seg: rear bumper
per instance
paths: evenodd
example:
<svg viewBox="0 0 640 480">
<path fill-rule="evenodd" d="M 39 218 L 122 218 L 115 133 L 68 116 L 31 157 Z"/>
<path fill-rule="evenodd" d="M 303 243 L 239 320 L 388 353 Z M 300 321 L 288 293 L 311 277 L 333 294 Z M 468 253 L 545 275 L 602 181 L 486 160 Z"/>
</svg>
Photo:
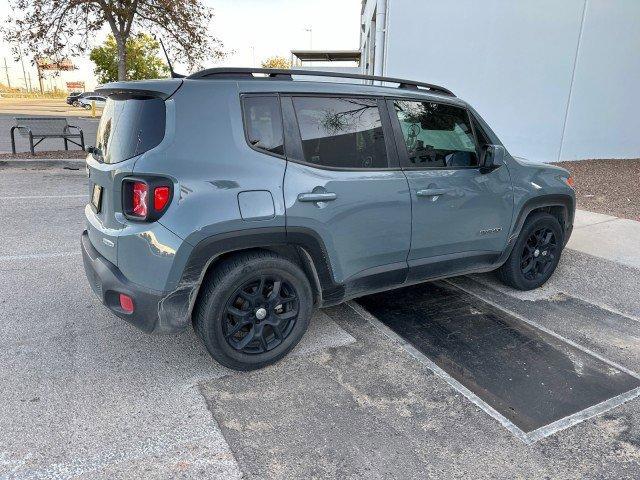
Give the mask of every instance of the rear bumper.
<svg viewBox="0 0 640 480">
<path fill-rule="evenodd" d="M 84 267 L 87 278 L 92 289 L 101 302 L 111 310 L 114 314 L 130 323 L 146 333 L 175 333 L 183 330 L 190 323 L 189 306 L 189 296 L 181 292 L 161 292 L 141 287 L 128 281 L 119 269 L 100 254 L 92 245 L 87 232 L 83 231 L 81 238 L 81 243 Z M 134 310 L 131 314 L 126 312 L 120 307 L 119 293 L 123 293 L 133 298 Z"/>
</svg>

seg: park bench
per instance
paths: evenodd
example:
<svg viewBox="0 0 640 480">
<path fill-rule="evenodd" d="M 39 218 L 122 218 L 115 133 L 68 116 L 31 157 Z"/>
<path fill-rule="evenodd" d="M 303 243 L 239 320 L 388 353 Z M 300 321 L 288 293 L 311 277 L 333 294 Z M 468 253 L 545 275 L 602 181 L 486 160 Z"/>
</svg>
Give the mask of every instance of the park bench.
<svg viewBox="0 0 640 480">
<path fill-rule="evenodd" d="M 67 123 L 67 118 L 43 117 L 15 117 L 16 125 L 11 128 L 11 136 L 12 152 L 16 154 L 15 139 L 15 130 L 17 129 L 21 136 L 29 138 L 30 150 L 31 154 L 35 155 L 35 147 L 47 138 L 62 138 L 64 141 L 65 150 L 68 150 L 68 141 L 80 147 L 84 150 L 85 146 L 83 132 L 81 128 Z M 79 143 L 74 139 L 79 139 Z"/>
</svg>

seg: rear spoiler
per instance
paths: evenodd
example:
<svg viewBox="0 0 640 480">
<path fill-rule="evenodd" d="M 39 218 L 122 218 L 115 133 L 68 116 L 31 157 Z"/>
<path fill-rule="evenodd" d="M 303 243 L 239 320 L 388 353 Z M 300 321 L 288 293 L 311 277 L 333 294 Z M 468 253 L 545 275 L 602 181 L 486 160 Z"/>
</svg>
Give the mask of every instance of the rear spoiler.
<svg viewBox="0 0 640 480">
<path fill-rule="evenodd" d="M 132 81 L 113 82 L 98 86 L 95 92 L 108 96 L 124 95 L 131 96 L 140 96 L 161 98 L 165 100 L 172 96 L 180 87 L 183 83 L 183 79 L 171 78 L 169 79 Z"/>
</svg>

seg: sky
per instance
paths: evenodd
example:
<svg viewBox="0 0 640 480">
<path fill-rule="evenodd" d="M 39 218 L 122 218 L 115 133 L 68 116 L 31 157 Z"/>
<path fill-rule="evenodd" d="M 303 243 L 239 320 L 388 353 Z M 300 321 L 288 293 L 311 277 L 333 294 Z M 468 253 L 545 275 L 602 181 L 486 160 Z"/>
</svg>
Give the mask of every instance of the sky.
<svg viewBox="0 0 640 480">
<path fill-rule="evenodd" d="M 358 49 L 361 0 L 202 0 L 213 9 L 215 16 L 210 27 L 211 35 L 222 41 L 227 57 L 210 66 L 259 66 L 264 59 L 276 55 L 289 58 L 291 49 Z M 24 77 L 21 64 L 13 60 L 9 45 L 0 38 L 0 83 L 7 84 L 7 76 L 4 62 L 6 58 L 11 86 L 24 86 Z M 96 85 L 92 63 L 88 58 L 73 58 L 79 70 L 62 74 L 59 78 L 47 80 L 47 84 L 63 86 L 65 81 L 85 80 L 89 89 Z M 0 22 L 5 23 L 9 13 L 8 0 L 0 0 Z M 37 84 L 35 68 L 30 66 L 30 58 L 25 58 L 25 66 L 34 88 Z M 96 45 L 102 42 L 110 30 L 106 26 L 95 38 Z M 189 73 L 175 58 L 173 67 L 181 73 Z"/>
</svg>

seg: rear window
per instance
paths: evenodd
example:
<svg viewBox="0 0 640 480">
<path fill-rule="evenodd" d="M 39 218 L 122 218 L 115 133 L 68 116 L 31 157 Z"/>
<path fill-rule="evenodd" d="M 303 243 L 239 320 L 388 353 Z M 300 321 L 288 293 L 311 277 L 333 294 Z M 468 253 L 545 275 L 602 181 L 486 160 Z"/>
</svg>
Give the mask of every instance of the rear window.
<svg viewBox="0 0 640 480">
<path fill-rule="evenodd" d="M 283 129 L 279 99 L 275 96 L 248 96 L 243 99 L 243 109 L 245 130 L 249 144 L 256 149 L 279 155 L 284 155 L 284 150 Z"/>
<path fill-rule="evenodd" d="M 104 163 L 118 163 L 143 153 L 157 146 L 164 139 L 166 113 L 164 100 L 158 98 L 138 99 L 129 98 L 121 99 L 108 98 L 102 114 L 98 129 L 96 146 L 100 151 Z"/>
<path fill-rule="evenodd" d="M 333 168 L 363 169 L 388 167 L 386 148 L 381 119 L 376 100 L 363 98 L 295 97 L 293 101 L 299 125 L 305 162 L 321 166 Z"/>
</svg>

